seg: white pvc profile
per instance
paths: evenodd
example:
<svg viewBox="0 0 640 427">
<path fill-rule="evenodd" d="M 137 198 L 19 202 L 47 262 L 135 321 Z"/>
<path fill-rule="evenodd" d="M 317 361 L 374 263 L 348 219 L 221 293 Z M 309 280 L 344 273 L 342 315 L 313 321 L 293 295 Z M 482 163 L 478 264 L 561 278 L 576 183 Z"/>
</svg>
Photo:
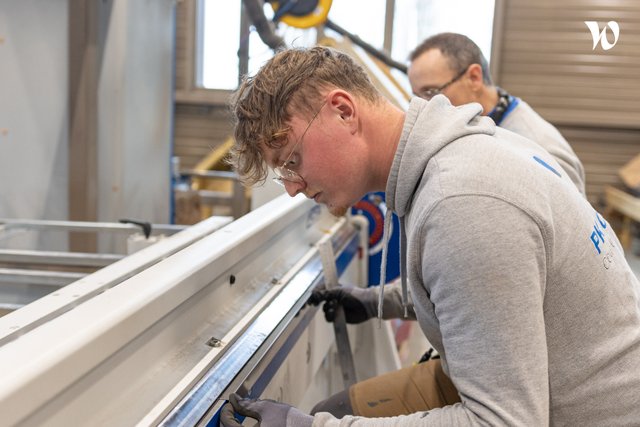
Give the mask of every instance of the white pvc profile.
<svg viewBox="0 0 640 427">
<path fill-rule="evenodd" d="M 0 346 L 51 320 L 61 314 L 121 282 L 215 231 L 232 221 L 231 217 L 216 216 L 207 219 L 120 260 L 80 279 L 15 311 L 0 318 Z"/>
<path fill-rule="evenodd" d="M 205 338 L 211 336 L 223 337 L 253 307 L 258 305 L 263 297 L 269 299 L 269 292 L 308 250 L 310 242 L 317 241 L 336 221 L 320 214 L 308 199 L 283 196 L 215 232 L 43 324 L 0 348 L 0 366 L 5 367 L 0 378 L 0 411 L 6 424 L 40 425 L 45 422 L 51 425 L 132 425 L 154 406 L 210 349 L 205 346 Z M 229 276 L 237 277 L 237 284 L 233 284 Z"/>
</svg>

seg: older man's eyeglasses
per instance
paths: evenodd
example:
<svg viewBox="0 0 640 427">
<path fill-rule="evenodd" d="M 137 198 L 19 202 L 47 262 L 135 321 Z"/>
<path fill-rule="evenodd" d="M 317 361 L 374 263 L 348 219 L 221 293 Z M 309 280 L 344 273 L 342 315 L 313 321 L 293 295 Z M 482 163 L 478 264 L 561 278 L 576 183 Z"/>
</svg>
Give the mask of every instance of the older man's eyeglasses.
<svg viewBox="0 0 640 427">
<path fill-rule="evenodd" d="M 297 147 L 301 142 L 312 124 L 326 103 L 326 100 L 314 114 L 299 138 L 295 143 L 286 159 L 281 166 L 276 167 L 273 169 L 276 176 L 273 180 L 284 187 L 285 182 L 296 183 L 304 182 L 304 180 L 300 174 L 294 170 L 299 166 L 299 161 L 292 160 L 293 155 Z"/>
<path fill-rule="evenodd" d="M 466 72 L 468 67 L 460 72 L 454 77 L 446 83 L 439 87 L 434 88 L 430 88 L 420 92 L 416 94 L 423 99 L 429 100 L 440 93 L 452 84 L 459 80 Z"/>
</svg>

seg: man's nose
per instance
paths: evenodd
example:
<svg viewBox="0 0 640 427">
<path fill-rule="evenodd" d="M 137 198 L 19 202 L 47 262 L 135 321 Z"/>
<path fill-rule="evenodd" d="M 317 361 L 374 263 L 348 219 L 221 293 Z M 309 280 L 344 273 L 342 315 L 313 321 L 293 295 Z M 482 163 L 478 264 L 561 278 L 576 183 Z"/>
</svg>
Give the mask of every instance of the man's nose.
<svg viewBox="0 0 640 427">
<path fill-rule="evenodd" d="M 284 182 L 285 189 L 290 197 L 293 197 L 302 192 L 306 186 L 305 181 L 299 182 L 282 181 Z"/>
</svg>

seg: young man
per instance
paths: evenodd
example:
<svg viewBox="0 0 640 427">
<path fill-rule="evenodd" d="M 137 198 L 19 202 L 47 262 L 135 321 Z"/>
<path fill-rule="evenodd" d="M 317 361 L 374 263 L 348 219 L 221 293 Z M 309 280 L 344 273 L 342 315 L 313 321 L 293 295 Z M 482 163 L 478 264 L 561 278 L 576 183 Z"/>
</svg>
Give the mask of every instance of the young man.
<svg viewBox="0 0 640 427">
<path fill-rule="evenodd" d="M 411 291 L 412 310 L 429 341 L 440 354 L 443 369 L 457 390 L 460 402 L 435 409 L 389 418 L 344 417 L 341 421 L 324 411 L 310 416 L 286 404 L 262 400 L 252 401 L 232 395 L 220 418 L 223 426 L 237 426 L 232 410 L 261 420 L 261 427 L 286 426 L 547 425 L 615 426 L 632 425 L 640 419 L 637 397 L 640 386 L 640 285 L 626 262 L 619 243 L 609 224 L 589 205 L 551 155 L 534 142 L 495 126 L 477 103 L 453 107 L 444 95 L 428 101 L 416 97 L 405 114 L 379 95 L 362 69 L 347 56 L 324 47 L 281 51 L 241 85 L 233 107 L 237 121 L 233 159 L 237 170 L 250 184 L 265 179 L 269 167 L 273 169 L 291 196 L 301 193 L 325 205 L 335 214 L 342 214 L 369 191 L 386 191 L 388 208 L 400 217 L 404 302 Z"/>
<path fill-rule="evenodd" d="M 414 95 L 429 100 L 438 94 L 443 94 L 456 106 L 476 102 L 482 106 L 482 114 L 490 117 L 499 126 L 512 131 L 532 140 L 547 150 L 561 166 L 580 192 L 585 196 L 585 179 L 583 166 L 569 144 L 555 127 L 537 114 L 527 103 L 509 94 L 503 89 L 493 85 L 488 63 L 479 47 L 470 39 L 462 34 L 450 33 L 440 33 L 423 41 L 410 55 L 409 78 Z M 313 411 L 327 411 L 337 414 L 352 411 L 359 414 L 385 416 L 407 411 L 409 407 L 429 408 L 444 403 L 451 403 L 451 399 L 434 398 L 434 396 L 449 396 L 447 376 L 442 375 L 438 360 L 430 366 L 418 366 L 356 384 L 349 390 L 331 397 L 328 401 L 319 402 Z M 332 321 L 334 307 L 338 304 L 344 305 L 347 319 L 352 322 L 365 320 L 374 314 L 376 303 L 376 288 L 341 288 L 328 291 L 315 291 L 312 297 L 313 303 L 328 302 L 323 306 L 328 321 Z M 390 284 L 385 301 L 387 318 L 402 316 L 400 284 L 394 281 Z M 413 393 L 414 387 L 409 379 L 425 376 L 442 385 L 433 393 L 427 393 L 423 390 Z M 413 396 L 413 403 L 405 398 L 385 399 L 385 403 L 370 407 L 363 402 L 375 400 L 380 392 L 387 396 L 390 383 L 399 391 L 393 394 Z M 415 314 L 409 309 L 409 318 L 415 318 Z"/>
<path fill-rule="evenodd" d="M 424 40 L 410 55 L 411 62 L 408 75 L 414 94 L 428 100 L 438 94 L 445 94 L 455 107 L 475 101 L 482 106 L 482 114 L 490 116 L 498 126 L 511 130 L 536 142 L 548 151 L 562 167 L 581 193 L 586 196 L 584 170 L 580 161 L 568 143 L 555 127 L 538 115 L 530 106 L 520 99 L 510 95 L 503 89 L 493 85 L 488 64 L 479 47 L 469 37 L 454 33 L 441 33 Z M 427 409 L 439 405 L 455 403 L 452 399 L 448 379 L 441 371 L 438 360 L 428 364 L 402 370 L 356 384 L 349 389 L 317 404 L 313 411 L 328 411 L 338 416 L 347 413 L 374 416 L 388 416 L 406 412 L 411 408 Z M 312 302 L 318 304 L 323 301 L 327 301 L 323 307 L 328 321 L 332 321 L 335 305 L 344 305 L 347 319 L 352 323 L 363 321 L 372 316 L 375 309 L 376 289 L 340 288 L 329 291 L 314 291 Z M 389 286 L 389 295 L 385 302 L 389 314 L 401 316 L 400 306 L 401 296 L 398 282 L 392 282 Z M 417 389 L 408 378 L 425 380 L 440 385 L 433 391 Z M 379 393 L 385 394 L 384 404 L 369 406 L 365 402 L 378 400 Z M 400 392 L 394 394 L 396 398 L 389 398 L 389 384 L 393 384 Z M 410 309 L 409 317 L 416 318 Z M 412 396 L 410 400 L 402 396 Z"/>
<path fill-rule="evenodd" d="M 482 114 L 491 117 L 497 125 L 526 137 L 536 142 L 552 154 L 581 192 L 585 195 L 585 178 L 583 166 L 569 144 L 555 127 L 538 115 L 526 102 L 509 94 L 503 89 L 493 85 L 488 64 L 479 47 L 470 39 L 462 34 L 452 33 L 441 33 L 424 40 L 411 54 L 408 75 L 412 89 L 415 95 L 428 100 L 437 94 L 441 93 L 447 96 L 453 105 L 457 106 L 472 102 L 481 103 L 483 110 Z"/>
</svg>

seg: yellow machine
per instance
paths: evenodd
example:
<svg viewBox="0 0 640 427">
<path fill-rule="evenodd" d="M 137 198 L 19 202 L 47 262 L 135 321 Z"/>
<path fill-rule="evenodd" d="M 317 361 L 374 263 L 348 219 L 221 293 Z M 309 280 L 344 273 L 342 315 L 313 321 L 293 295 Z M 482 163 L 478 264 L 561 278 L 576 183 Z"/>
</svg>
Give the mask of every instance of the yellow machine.
<svg viewBox="0 0 640 427">
<path fill-rule="evenodd" d="M 293 27 L 300 28 L 309 28 L 323 24 L 327 19 L 328 13 L 333 0 L 285 0 L 283 1 L 271 1 L 269 2 L 273 8 L 275 13 L 273 20 L 282 22 Z"/>
<path fill-rule="evenodd" d="M 367 43 L 355 34 L 351 33 L 328 18 L 328 14 L 333 0 L 284 0 L 282 1 L 269 1 L 274 11 L 274 15 L 272 19 L 274 23 L 281 22 L 293 27 L 305 29 L 316 26 L 323 26 L 340 34 L 365 51 L 371 56 L 389 67 L 398 69 L 406 74 L 407 70 L 406 64 L 394 60 L 386 53 Z M 258 16 L 257 9 L 254 4 L 254 23 L 258 32 L 265 42 L 273 48 L 281 47 L 282 40 L 277 37 L 273 37 L 272 26 L 264 24 L 264 15 Z M 251 1 L 245 0 L 245 5 L 251 5 Z"/>
</svg>

